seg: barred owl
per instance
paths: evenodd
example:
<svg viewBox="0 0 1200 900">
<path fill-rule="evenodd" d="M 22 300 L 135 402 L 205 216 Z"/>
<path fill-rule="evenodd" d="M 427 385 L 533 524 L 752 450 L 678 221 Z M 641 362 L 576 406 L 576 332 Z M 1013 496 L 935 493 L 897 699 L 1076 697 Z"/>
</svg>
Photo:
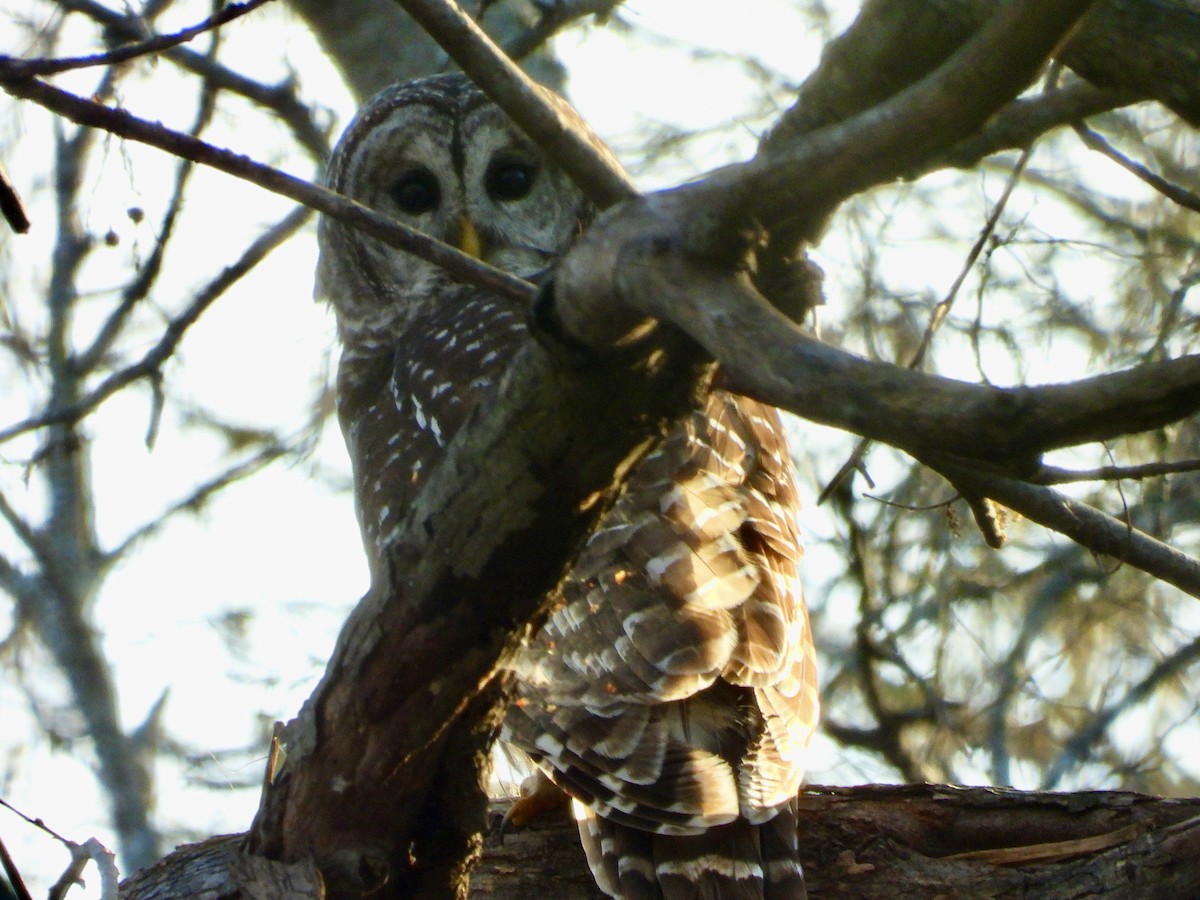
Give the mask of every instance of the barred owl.
<svg viewBox="0 0 1200 900">
<path fill-rule="evenodd" d="M 684 418 L 635 468 L 623 493 L 591 536 L 545 625 L 512 665 L 517 686 L 501 735 L 573 798 L 582 842 L 599 887 L 613 897 L 803 897 L 798 859 L 794 801 L 818 711 L 811 633 L 798 582 L 797 500 L 788 450 L 775 409 L 714 389 L 705 407 Z M 507 361 L 529 339 L 523 311 L 506 298 L 454 282 L 437 267 L 326 220 L 321 223 L 318 290 L 335 308 L 343 350 L 338 376 L 338 412 L 352 461 L 358 514 L 373 577 L 381 577 L 389 541 L 403 513 L 439 462 L 445 444 L 473 409 L 487 410 Z M 332 188 L 524 278 L 546 272 L 594 214 L 584 196 L 472 84 L 461 76 L 439 76 L 386 89 L 361 110 L 336 147 L 326 179 Z"/>
</svg>

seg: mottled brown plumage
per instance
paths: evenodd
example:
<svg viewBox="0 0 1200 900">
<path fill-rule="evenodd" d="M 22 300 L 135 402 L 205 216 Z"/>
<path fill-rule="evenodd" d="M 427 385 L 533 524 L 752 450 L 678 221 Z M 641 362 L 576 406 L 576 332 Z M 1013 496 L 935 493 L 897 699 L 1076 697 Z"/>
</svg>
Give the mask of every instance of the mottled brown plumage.
<svg viewBox="0 0 1200 900">
<path fill-rule="evenodd" d="M 798 579 L 801 548 L 791 462 L 777 413 L 761 404 L 717 390 L 636 466 L 623 493 L 589 540 L 550 618 L 513 666 L 517 687 L 503 735 L 574 798 L 588 860 L 602 889 L 619 897 L 800 897 L 804 888 L 796 857 L 794 803 L 817 714 L 816 679 L 809 626 Z M 472 410 L 485 414 L 507 362 L 528 339 L 523 312 L 509 301 L 453 282 L 437 267 L 324 220 L 318 290 L 335 308 L 344 349 L 338 380 L 338 410 L 352 459 L 359 519 L 374 578 L 382 577 L 394 528 L 440 458 L 443 447 Z M 531 277 L 551 266 L 593 215 L 584 197 L 462 76 L 440 76 L 388 89 L 369 102 L 344 134 L 329 167 L 331 187 L 519 275 Z"/>
</svg>

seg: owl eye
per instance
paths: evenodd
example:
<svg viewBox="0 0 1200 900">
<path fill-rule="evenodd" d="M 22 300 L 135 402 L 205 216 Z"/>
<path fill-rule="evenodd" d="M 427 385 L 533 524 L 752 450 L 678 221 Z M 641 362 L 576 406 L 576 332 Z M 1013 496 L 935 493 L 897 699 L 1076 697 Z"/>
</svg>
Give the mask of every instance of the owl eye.
<svg viewBox="0 0 1200 900">
<path fill-rule="evenodd" d="M 494 161 L 489 165 L 484 182 L 489 197 L 500 202 L 512 202 L 522 199 L 528 195 L 532 189 L 538 171 L 536 163 L 504 159 Z"/>
<path fill-rule="evenodd" d="M 440 187 L 435 175 L 424 168 L 413 170 L 403 175 L 391 188 L 391 196 L 402 211 L 414 215 L 432 211 L 439 205 L 441 197 Z"/>
</svg>

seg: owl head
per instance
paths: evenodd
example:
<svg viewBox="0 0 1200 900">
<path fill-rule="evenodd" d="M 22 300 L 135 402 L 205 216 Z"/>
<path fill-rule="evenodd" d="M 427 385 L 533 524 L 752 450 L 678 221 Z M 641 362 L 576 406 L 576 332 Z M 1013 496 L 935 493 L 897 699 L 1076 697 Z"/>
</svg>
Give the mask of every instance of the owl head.
<svg viewBox="0 0 1200 900">
<path fill-rule="evenodd" d="M 525 278 L 535 277 L 569 246 L 595 212 L 580 190 L 465 76 L 450 73 L 389 87 L 368 101 L 347 128 L 332 155 L 326 177 L 328 187 L 495 266 Z M 452 279 L 436 265 L 386 245 L 330 219 L 321 220 L 317 296 L 333 302 L 344 339 L 358 332 L 395 331 L 424 305 L 444 299 Z"/>
</svg>

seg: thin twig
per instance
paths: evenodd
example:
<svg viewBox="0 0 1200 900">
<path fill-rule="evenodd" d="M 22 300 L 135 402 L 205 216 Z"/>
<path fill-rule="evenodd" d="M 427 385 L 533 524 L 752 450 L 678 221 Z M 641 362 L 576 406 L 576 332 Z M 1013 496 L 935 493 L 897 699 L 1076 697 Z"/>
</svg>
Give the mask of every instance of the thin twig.
<svg viewBox="0 0 1200 900">
<path fill-rule="evenodd" d="M 159 531 L 175 516 L 184 512 L 196 512 L 216 494 L 227 487 L 252 475 L 279 459 L 292 453 L 295 448 L 286 441 L 279 441 L 263 448 L 254 455 L 233 465 L 211 478 L 198 485 L 184 497 L 175 501 L 153 520 L 146 523 L 127 536 L 117 545 L 105 553 L 106 558 L 116 561 L 125 556 L 134 545 L 147 539 Z"/>
<path fill-rule="evenodd" d="M 1079 123 L 1074 126 L 1074 130 L 1087 147 L 1109 158 L 1164 196 L 1181 206 L 1195 212 L 1200 212 L 1200 196 L 1164 178 L 1117 150 L 1096 132 Z"/>
<path fill-rule="evenodd" d="M 1145 700 L 1167 679 L 1179 675 L 1200 661 L 1200 637 L 1178 648 L 1168 656 L 1156 663 L 1146 676 L 1134 684 L 1117 700 L 1098 712 L 1069 739 L 1065 741 L 1062 751 L 1044 774 L 1041 785 L 1042 790 L 1052 790 L 1070 766 L 1086 760 L 1092 748 L 1121 714 Z"/>
<path fill-rule="evenodd" d="M 90 373 L 97 367 L 111 348 L 133 310 L 149 293 L 160 273 L 167 249 L 183 206 L 184 194 L 196 164 L 187 159 L 178 159 L 175 180 L 152 250 L 131 281 L 125 286 L 119 303 L 100 327 L 90 346 L 80 356 L 77 363 L 78 370 Z M 217 90 L 212 81 L 206 78 L 202 83 L 197 111 L 189 134 L 198 140 L 215 113 Z M 219 43 L 215 32 L 207 55 L 214 60 Z"/>
<path fill-rule="evenodd" d="M 16 815 L 27 823 L 43 831 L 50 836 L 62 843 L 67 844 L 71 843 L 70 841 L 52 829 L 40 818 L 34 818 L 27 815 L 12 805 L 2 798 L 0 798 L 0 805 Z"/>
<path fill-rule="evenodd" d="M 316 160 L 323 161 L 329 154 L 329 134 L 315 123 L 310 108 L 297 98 L 293 81 L 287 80 L 277 85 L 267 85 L 249 78 L 187 47 L 177 46 L 162 51 L 161 57 L 211 82 L 214 86 L 238 95 L 271 111 L 288 126 L 299 144 Z M 57 5 L 67 10 L 85 15 L 103 27 L 105 33 L 113 38 L 134 41 L 151 40 L 153 36 L 142 17 L 113 10 L 94 0 L 57 0 Z"/>
<path fill-rule="evenodd" d="M 957 462 L 924 460 L 934 471 L 939 471 L 957 486 L 970 488 L 981 496 L 990 498 L 1032 520 L 1062 534 L 1098 554 L 1113 557 L 1176 587 L 1192 596 L 1200 598 L 1200 562 L 1155 538 L 1089 505 L 1070 498 L 1050 488 L 964 466 Z"/>
<path fill-rule="evenodd" d="M 521 60 L 542 46 L 545 42 L 574 21 L 589 15 L 602 19 L 610 15 L 625 0 L 576 0 L 569 2 L 538 3 L 540 13 L 537 22 L 510 41 L 503 48 L 504 52 L 510 59 Z"/>
<path fill-rule="evenodd" d="M 138 57 L 160 52 L 187 42 L 204 33 L 236 19 L 263 5 L 271 0 L 247 0 L 243 3 L 232 3 L 202 22 L 169 35 L 159 35 L 103 53 L 75 57 L 51 59 L 22 59 L 0 56 L 0 78 L 40 77 L 82 68 L 113 65 L 125 62 Z"/>
<path fill-rule="evenodd" d="M 932 311 L 919 345 L 905 365 L 908 369 L 918 370 L 923 364 L 936 333 L 951 311 L 959 292 L 967 277 L 977 262 L 984 248 L 993 235 L 1011 196 L 1028 162 L 1031 151 L 1027 149 L 1021 153 L 1006 182 L 1004 189 L 962 265 L 958 274 L 943 299 L 936 304 Z M 817 505 L 822 505 L 847 477 L 863 468 L 863 461 L 871 443 L 869 439 L 862 439 L 857 444 L 846 461 L 821 492 L 817 501 Z"/>
<path fill-rule="evenodd" d="M 1051 466 L 1042 466 L 1040 470 L 1028 480 L 1033 483 L 1047 485 L 1092 481 L 1137 480 L 1174 474 L 1200 471 L 1200 458 L 1175 461 L 1150 463 L 1131 466 L 1109 466 L 1088 470 L 1072 470 Z"/>
<path fill-rule="evenodd" d="M 0 863 L 16 896 L 16 900 L 33 900 L 15 863 L 4 843 L 0 839 Z"/>
</svg>

